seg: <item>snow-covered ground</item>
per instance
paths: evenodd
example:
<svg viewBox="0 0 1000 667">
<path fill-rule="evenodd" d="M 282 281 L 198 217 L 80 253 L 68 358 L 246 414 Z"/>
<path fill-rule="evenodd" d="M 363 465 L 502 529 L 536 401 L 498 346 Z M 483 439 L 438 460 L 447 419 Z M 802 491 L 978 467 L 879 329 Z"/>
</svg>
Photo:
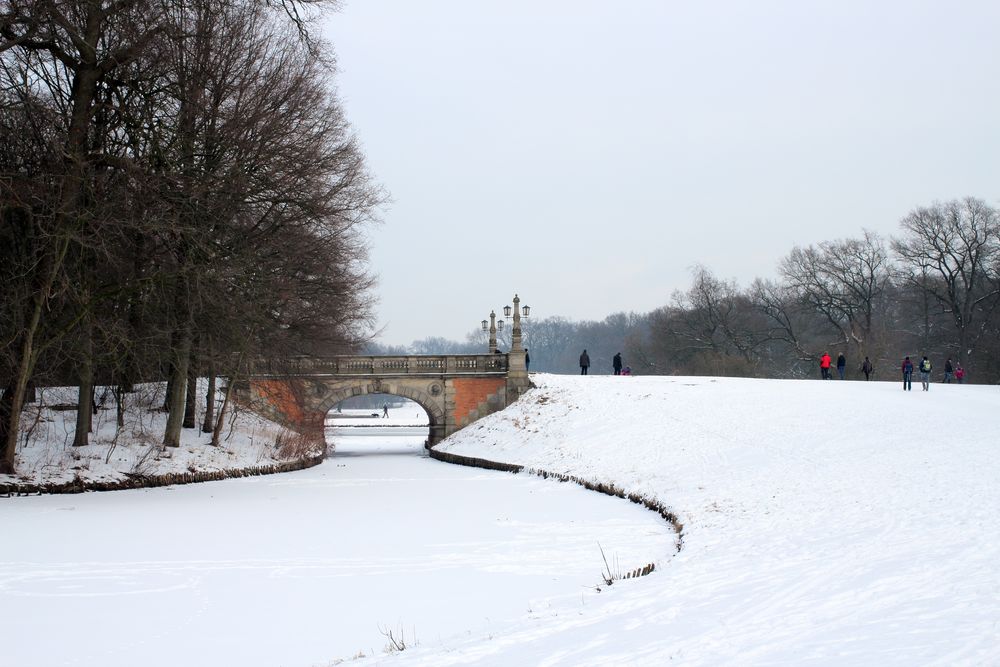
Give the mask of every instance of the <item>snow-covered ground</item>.
<svg viewBox="0 0 1000 667">
<path fill-rule="evenodd" d="M 59 484 L 78 479 L 93 482 L 114 482 L 135 475 L 149 476 L 176 473 L 242 469 L 283 462 L 294 453 L 274 447 L 282 439 L 284 428 L 244 409 L 228 410 L 219 448 L 210 447 L 211 435 L 199 429 L 182 429 L 181 447 L 164 450 L 161 445 L 167 414 L 160 409 L 164 401 L 165 383 L 137 384 L 134 391 L 127 394 L 123 429 L 117 428 L 117 412 L 113 396 L 107 388 L 99 387 L 95 395 L 100 408 L 95 416 L 89 446 L 73 447 L 78 392 L 76 387 L 38 388 L 36 402 L 26 404 L 21 423 L 21 440 L 16 457 L 16 475 L 0 475 L 0 483 Z M 201 427 L 204 411 L 203 398 L 198 405 L 196 424 Z M 198 395 L 203 397 L 207 388 L 207 379 L 199 380 Z M 216 409 L 222 406 L 223 395 L 220 389 L 217 396 Z"/>
<path fill-rule="evenodd" d="M 667 505 L 683 523 L 684 549 L 672 556 L 673 534 L 657 515 L 638 506 L 550 480 L 459 468 L 421 457 L 338 447 L 337 455 L 319 467 L 285 475 L 161 489 L 75 496 L 0 499 L 4 541 L 0 564 L 0 664 L 159 664 L 322 665 L 363 652 L 354 664 L 421 665 L 1000 665 L 1000 390 L 995 387 L 933 384 L 930 392 L 903 392 L 899 384 L 664 377 L 532 376 L 538 386 L 513 407 L 479 421 L 443 442 L 440 449 L 613 483 Z M 621 560 L 622 570 L 655 559 L 658 568 L 649 576 L 596 589 L 600 573 L 596 541 Z M 407 633 L 407 649 L 387 655 L 378 626 Z M 568 493 L 569 512 L 548 513 L 552 497 Z M 412 462 L 427 470 L 424 480 L 407 466 Z"/>
<path fill-rule="evenodd" d="M 575 377 L 535 375 L 538 386 L 513 407 L 478 422 L 441 444 L 443 450 L 613 482 L 669 505 L 684 524 L 684 549 L 647 578 L 610 590 L 598 601 L 547 619 L 515 618 L 506 630 L 425 644 L 398 655 L 392 664 L 587 665 L 1000 665 L 1000 389 L 986 386 L 932 385 L 929 391 L 902 392 L 901 383 L 794 381 L 665 377 Z"/>
<path fill-rule="evenodd" d="M 360 654 L 386 656 L 387 632 L 407 646 L 439 643 L 455 634 L 485 636 L 519 618 L 546 619 L 597 600 L 603 565 L 600 548 L 623 568 L 666 562 L 675 551 L 676 535 L 657 515 L 628 502 L 540 478 L 454 466 L 427 458 L 422 435 L 387 440 L 368 436 L 336 439 L 336 453 L 320 466 L 293 473 L 155 489 L 0 499 L 0 664 L 4 667 L 100 666 L 325 667 Z"/>
</svg>

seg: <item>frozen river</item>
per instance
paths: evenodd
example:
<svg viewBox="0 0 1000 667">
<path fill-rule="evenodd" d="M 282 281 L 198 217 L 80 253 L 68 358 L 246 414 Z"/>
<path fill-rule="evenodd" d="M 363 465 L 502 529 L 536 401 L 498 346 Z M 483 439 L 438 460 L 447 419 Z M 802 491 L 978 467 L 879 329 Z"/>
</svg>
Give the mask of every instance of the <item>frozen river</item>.
<svg viewBox="0 0 1000 667">
<path fill-rule="evenodd" d="M 674 534 L 657 515 L 630 503 L 552 481 L 448 465 L 428 458 L 421 445 L 424 436 L 388 437 L 371 428 L 365 437 L 337 438 L 336 451 L 323 465 L 297 473 L 159 489 L 62 496 L 0 499 L 3 546 L 0 564 L 0 621 L 4 665 L 176 665 L 307 666 L 332 664 L 336 659 L 383 653 L 389 632 L 406 642 L 432 646 L 447 635 L 488 634 L 494 626 L 532 615 L 567 612 L 587 603 L 604 570 L 599 543 L 612 564 L 625 569 L 667 560 L 674 551 Z"/>
</svg>

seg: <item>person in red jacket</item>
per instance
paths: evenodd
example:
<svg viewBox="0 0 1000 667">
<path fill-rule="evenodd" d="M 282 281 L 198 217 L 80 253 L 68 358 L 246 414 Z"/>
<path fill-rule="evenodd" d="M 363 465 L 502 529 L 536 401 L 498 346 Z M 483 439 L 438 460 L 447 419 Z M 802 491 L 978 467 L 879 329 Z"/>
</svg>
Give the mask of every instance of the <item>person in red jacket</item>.
<svg viewBox="0 0 1000 667">
<path fill-rule="evenodd" d="M 826 352 L 824 352 L 820 360 L 821 376 L 822 379 L 832 379 L 830 372 L 831 363 L 831 359 L 830 355 Z"/>
</svg>

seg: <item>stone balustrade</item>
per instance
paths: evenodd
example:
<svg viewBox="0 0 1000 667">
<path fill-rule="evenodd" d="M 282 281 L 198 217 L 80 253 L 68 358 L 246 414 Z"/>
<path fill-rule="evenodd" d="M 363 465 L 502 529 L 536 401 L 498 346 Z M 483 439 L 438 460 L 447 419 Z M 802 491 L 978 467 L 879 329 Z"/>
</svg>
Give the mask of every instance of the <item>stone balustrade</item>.
<svg viewBox="0 0 1000 667">
<path fill-rule="evenodd" d="M 276 376 L 328 375 L 345 376 L 394 376 L 455 374 L 507 374 L 509 366 L 508 354 L 479 354 L 475 355 L 431 355 L 373 356 L 301 357 L 277 361 L 260 360 L 252 366 L 250 373 L 255 376 L 271 375 Z"/>
</svg>

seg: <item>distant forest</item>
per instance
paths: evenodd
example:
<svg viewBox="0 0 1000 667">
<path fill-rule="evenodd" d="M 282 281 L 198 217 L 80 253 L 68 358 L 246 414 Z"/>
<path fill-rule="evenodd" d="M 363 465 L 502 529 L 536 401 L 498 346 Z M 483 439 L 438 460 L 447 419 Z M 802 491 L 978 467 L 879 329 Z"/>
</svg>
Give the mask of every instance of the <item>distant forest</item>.
<svg viewBox="0 0 1000 667">
<path fill-rule="evenodd" d="M 592 360 L 591 373 L 610 373 L 613 354 L 620 352 L 633 373 L 793 378 L 819 377 L 819 356 L 845 354 L 848 378 L 858 379 L 864 356 L 871 358 L 877 379 L 897 379 L 903 356 L 931 358 L 938 380 L 948 358 L 966 368 L 966 382 L 995 383 L 1000 379 L 1000 212 L 979 199 L 967 198 L 917 208 L 901 219 L 899 236 L 886 239 L 874 233 L 792 249 L 779 263 L 777 280 L 757 279 L 747 286 L 719 277 L 705 265 L 694 268 L 690 288 L 675 292 L 668 303 L 650 313 L 615 313 L 599 322 L 550 317 L 523 323 L 525 345 L 530 350 L 531 370 L 558 373 L 579 373 L 578 357 L 585 348 Z M 403 347 L 369 346 L 370 352 L 434 354 L 448 352 L 480 352 L 487 349 L 486 333 L 476 330 L 462 342 L 431 338 Z M 500 345 L 509 350 L 509 338 Z"/>
</svg>

